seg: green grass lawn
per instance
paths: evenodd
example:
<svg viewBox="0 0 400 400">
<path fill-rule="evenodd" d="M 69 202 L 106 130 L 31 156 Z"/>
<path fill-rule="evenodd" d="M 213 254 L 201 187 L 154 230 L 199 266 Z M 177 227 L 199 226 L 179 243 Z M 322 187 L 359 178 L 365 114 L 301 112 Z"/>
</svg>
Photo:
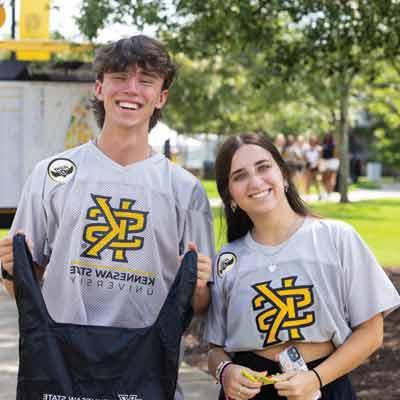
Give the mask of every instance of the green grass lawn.
<svg viewBox="0 0 400 400">
<path fill-rule="evenodd" d="M 373 251 L 379 261 L 383 266 L 394 267 L 400 267 L 400 252 L 397 248 L 400 235 L 400 199 L 386 199 L 384 200 L 375 200 L 351 203 L 350 204 L 330 203 L 320 203 L 312 205 L 312 210 L 319 215 L 328 218 L 332 218 L 342 220 L 352 225 L 357 230 Z M 218 250 L 226 240 L 225 226 L 220 218 L 220 209 L 213 209 L 214 217 L 214 227 L 216 242 L 216 247 Z"/>
<path fill-rule="evenodd" d="M 219 198 L 219 196 L 216 185 L 216 181 L 214 180 L 201 180 L 201 182 L 207 193 L 209 199 L 215 198 Z"/>
</svg>

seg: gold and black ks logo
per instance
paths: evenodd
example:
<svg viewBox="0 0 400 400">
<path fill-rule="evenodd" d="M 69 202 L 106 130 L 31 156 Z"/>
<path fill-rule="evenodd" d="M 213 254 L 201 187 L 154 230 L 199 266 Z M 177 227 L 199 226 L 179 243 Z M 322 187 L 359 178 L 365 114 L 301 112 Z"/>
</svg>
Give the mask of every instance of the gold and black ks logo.
<svg viewBox="0 0 400 400">
<path fill-rule="evenodd" d="M 304 338 L 301 332 L 301 328 L 311 325 L 315 322 L 315 316 L 313 311 L 304 311 L 314 303 L 312 285 L 304 285 L 294 286 L 298 277 L 293 277 L 282 278 L 282 288 L 274 288 L 270 287 L 271 281 L 258 283 L 252 286 L 258 294 L 252 300 L 252 306 L 255 311 L 262 310 L 256 317 L 256 322 L 258 330 L 266 335 L 264 346 L 275 344 L 281 341 L 278 337 L 280 331 L 284 330 L 288 331 L 289 340 L 300 340 Z"/>
<path fill-rule="evenodd" d="M 119 208 L 113 208 L 110 204 L 111 197 L 96 195 L 92 194 L 91 197 L 96 205 L 88 209 L 87 214 L 87 219 L 97 222 L 86 225 L 83 234 L 83 241 L 88 245 L 81 256 L 90 258 L 101 259 L 101 253 L 106 250 L 112 250 L 112 261 L 127 262 L 126 252 L 143 248 L 144 238 L 136 234 L 145 230 L 148 212 L 144 212 L 136 210 L 131 210 L 136 200 L 128 199 L 121 199 Z"/>
</svg>

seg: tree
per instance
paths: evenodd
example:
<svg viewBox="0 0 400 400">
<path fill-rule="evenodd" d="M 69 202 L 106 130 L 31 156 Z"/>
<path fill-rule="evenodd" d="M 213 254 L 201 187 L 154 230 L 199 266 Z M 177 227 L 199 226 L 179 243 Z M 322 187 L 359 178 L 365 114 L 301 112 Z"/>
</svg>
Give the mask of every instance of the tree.
<svg viewBox="0 0 400 400">
<path fill-rule="evenodd" d="M 397 1 L 296 1 L 249 1 L 251 2 L 224 1 L 223 5 L 219 5 L 215 2 L 179 2 L 186 11 L 185 17 L 193 16 L 193 21 L 181 28 L 176 39 L 177 45 L 192 50 L 194 55 L 215 51 L 236 53 L 239 61 L 246 58 L 256 60 L 265 67 L 259 70 L 259 80 L 268 79 L 272 76 L 279 76 L 289 83 L 291 79 L 318 78 L 336 98 L 331 104 L 337 104 L 333 114 L 340 140 L 341 178 L 340 183 L 341 201 L 348 201 L 347 192 L 348 170 L 348 126 L 349 102 L 355 78 L 362 74 L 374 76 L 378 65 L 383 60 L 392 59 L 399 55 L 400 23 L 400 6 Z M 205 52 L 203 48 L 192 49 L 193 45 L 198 42 L 208 44 Z"/>
<path fill-rule="evenodd" d="M 208 132 L 214 132 L 224 135 L 249 131 L 263 130 L 272 135 L 277 132 L 290 133 L 303 133 L 307 131 L 320 132 L 320 126 L 329 127 L 328 119 L 330 115 L 327 109 L 322 111 L 323 107 L 310 97 L 306 88 L 301 82 L 289 86 L 276 79 L 270 79 L 258 88 L 253 81 L 253 74 L 252 70 L 241 65 L 230 59 L 228 55 L 224 57 L 218 56 L 197 61 L 193 61 L 181 54 L 177 54 L 175 60 L 179 66 L 178 77 L 170 94 L 164 117 L 165 121 L 181 133 Z"/>
<path fill-rule="evenodd" d="M 82 14 L 79 20 L 81 28 L 88 36 L 95 35 L 96 20 L 98 16 L 90 6 L 94 4 L 102 10 L 107 8 L 109 18 L 121 21 L 127 18 L 139 25 L 144 23 L 155 24 L 159 27 L 159 32 L 172 48 L 183 52 L 191 57 L 201 59 L 218 55 L 235 59 L 237 63 L 251 70 L 254 74 L 253 84 L 264 86 L 272 78 L 280 78 L 289 85 L 295 80 L 318 77 L 336 97 L 332 104 L 337 104 L 334 112 L 340 144 L 340 189 L 342 202 L 347 202 L 348 162 L 348 126 L 349 102 L 355 78 L 363 74 L 375 76 L 378 63 L 400 56 L 400 5 L 398 0 L 228 0 L 222 2 L 217 0 L 171 0 L 149 1 L 139 0 L 135 2 L 120 1 L 111 7 L 111 0 L 96 1 L 84 0 L 82 8 Z"/>
<path fill-rule="evenodd" d="M 193 61 L 179 53 L 175 58 L 179 68 L 178 77 L 170 94 L 168 106 L 165 111 L 166 121 L 180 132 L 190 133 L 199 132 L 217 132 L 221 134 L 241 131 L 253 125 L 254 114 L 247 112 L 249 94 L 245 89 L 247 80 L 246 73 L 240 66 L 232 64 L 232 69 L 224 68 L 223 73 L 220 66 L 222 62 L 220 57 L 198 61 Z"/>
<path fill-rule="evenodd" d="M 369 84 L 367 90 L 364 90 L 362 100 L 364 107 L 370 115 L 372 120 L 371 127 L 374 133 L 376 154 L 377 158 L 391 168 L 399 173 L 400 169 L 400 71 L 400 62 L 385 62 L 380 65 L 379 72 Z"/>
</svg>

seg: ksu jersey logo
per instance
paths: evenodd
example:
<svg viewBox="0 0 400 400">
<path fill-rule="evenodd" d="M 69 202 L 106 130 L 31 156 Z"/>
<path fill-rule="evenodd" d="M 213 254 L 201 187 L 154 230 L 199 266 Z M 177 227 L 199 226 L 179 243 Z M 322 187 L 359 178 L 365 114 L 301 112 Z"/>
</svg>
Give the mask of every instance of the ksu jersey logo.
<svg viewBox="0 0 400 400">
<path fill-rule="evenodd" d="M 137 395 L 118 394 L 119 400 L 143 400 L 139 398 L 138 399 Z"/>
<path fill-rule="evenodd" d="M 87 225 L 84 230 L 83 235 L 83 240 L 88 246 L 80 256 L 101 259 L 101 253 L 106 250 L 112 250 L 112 261 L 127 262 L 126 252 L 140 249 L 143 247 L 144 239 L 136 234 L 143 231 L 146 226 L 148 212 L 144 212 L 136 210 L 131 210 L 136 200 L 128 199 L 121 199 L 119 208 L 113 208 L 110 204 L 111 197 L 90 194 L 96 206 L 88 208 L 87 215 L 87 219 L 95 222 Z"/>
<path fill-rule="evenodd" d="M 300 329 L 314 323 L 315 319 L 314 312 L 310 311 L 306 312 L 301 310 L 311 306 L 314 302 L 313 298 L 312 285 L 295 286 L 297 277 L 282 278 L 282 287 L 275 289 L 270 286 L 271 281 L 258 283 L 252 286 L 258 294 L 252 300 L 252 306 L 255 311 L 264 310 L 256 316 L 256 323 L 259 331 L 266 334 L 266 338 L 264 342 L 264 346 L 275 344 L 281 341 L 278 337 L 280 331 L 284 330 L 288 331 L 289 340 L 297 340 L 304 339 Z"/>
</svg>

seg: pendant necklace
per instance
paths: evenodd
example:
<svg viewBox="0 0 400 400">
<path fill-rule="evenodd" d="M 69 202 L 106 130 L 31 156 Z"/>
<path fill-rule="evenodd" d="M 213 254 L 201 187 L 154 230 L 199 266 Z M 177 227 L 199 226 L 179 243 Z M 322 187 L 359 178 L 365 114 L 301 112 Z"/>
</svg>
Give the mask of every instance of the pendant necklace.
<svg viewBox="0 0 400 400">
<path fill-rule="evenodd" d="M 290 237 L 276 252 L 267 256 L 270 258 L 270 261 L 267 267 L 268 268 L 270 272 L 274 272 L 277 268 L 276 257 L 280 254 L 283 249 L 285 249 L 290 241 Z"/>
<path fill-rule="evenodd" d="M 270 261 L 267 266 L 267 267 L 270 272 L 274 272 L 277 268 L 278 266 L 276 260 L 277 262 L 277 257 L 288 245 L 297 229 L 301 226 L 304 220 L 304 218 L 302 218 L 298 227 L 294 230 L 294 229 L 299 221 L 299 220 L 296 219 L 293 224 L 289 227 L 288 232 L 285 238 L 286 242 L 282 244 L 280 248 L 273 253 L 266 255 L 269 257 Z"/>
</svg>

